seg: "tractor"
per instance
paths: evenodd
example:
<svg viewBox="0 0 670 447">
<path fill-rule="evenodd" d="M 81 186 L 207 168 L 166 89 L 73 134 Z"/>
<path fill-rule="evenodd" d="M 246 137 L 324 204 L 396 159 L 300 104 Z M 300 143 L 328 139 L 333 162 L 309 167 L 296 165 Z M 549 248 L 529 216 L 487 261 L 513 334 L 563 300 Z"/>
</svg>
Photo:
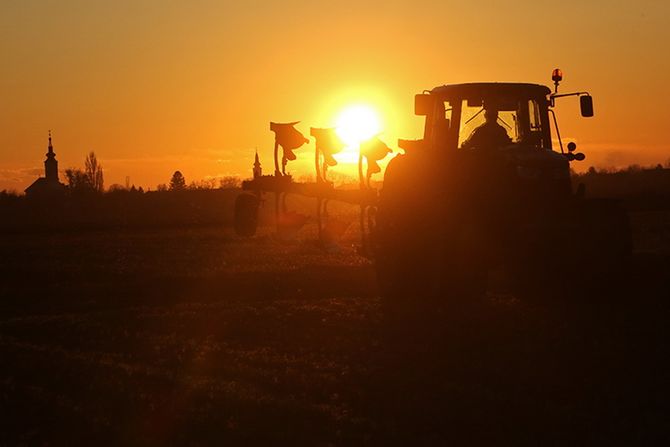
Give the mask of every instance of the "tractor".
<svg viewBox="0 0 670 447">
<path fill-rule="evenodd" d="M 375 232 L 372 237 L 379 285 L 384 302 L 391 314 L 403 315 L 422 306 L 429 313 L 440 307 L 481 297 L 495 278 L 509 289 L 536 297 L 550 292 L 605 282 L 625 266 L 631 255 L 631 232 L 626 212 L 616 200 L 586 198 L 583 185 L 572 187 L 569 164 L 585 159 L 572 141 L 563 148 L 554 107 L 559 98 L 574 96 L 579 98 L 582 117 L 593 117 L 593 100 L 587 92 L 558 94 L 558 86 L 563 74 L 557 69 L 553 72 L 554 90 L 542 85 L 523 83 L 471 83 L 439 86 L 415 96 L 415 114 L 425 117 L 424 136 L 419 140 L 399 140 L 399 146 L 405 151 L 389 161 L 377 205 Z"/>
<path fill-rule="evenodd" d="M 328 202 L 335 200 L 360 205 L 361 253 L 373 259 L 384 304 L 389 314 L 406 315 L 410 310 L 432 312 L 448 304 L 471 302 L 496 285 L 525 296 L 542 297 L 553 291 L 563 296 L 576 289 L 604 285 L 624 272 L 633 251 L 627 213 L 616 200 L 586 198 L 584 185 L 572 186 L 569 164 L 586 159 L 573 142 L 563 145 L 554 108 L 558 99 L 578 96 L 582 117 L 593 117 L 593 99 L 588 92 L 558 93 L 562 72 L 557 68 L 553 73 L 554 89 L 538 84 L 510 83 L 472 83 L 439 86 L 415 96 L 414 113 L 425 118 L 423 139 L 397 141 L 404 152 L 391 159 L 385 171 L 381 192 L 371 182 L 371 177 L 382 170 L 378 163 L 392 151 L 378 137 L 361 144 L 358 164 L 359 190 L 338 190 L 327 178 L 327 168 L 337 163 L 333 155 L 342 149 L 334 129 L 310 129 L 315 141 L 315 183 L 296 183 L 286 169 L 287 163 L 295 158 L 294 151 L 310 141 L 294 127 L 298 122 L 269 124 L 275 134 L 274 175 L 262 175 L 257 154 L 254 166 L 254 178 L 241 184 L 246 192 L 238 197 L 235 206 L 235 229 L 241 237 L 255 234 L 264 193 L 274 193 L 277 234 L 293 234 L 308 218 L 286 209 L 286 195 L 295 194 L 316 198 L 316 218 L 320 239 L 327 245 Z"/>
</svg>

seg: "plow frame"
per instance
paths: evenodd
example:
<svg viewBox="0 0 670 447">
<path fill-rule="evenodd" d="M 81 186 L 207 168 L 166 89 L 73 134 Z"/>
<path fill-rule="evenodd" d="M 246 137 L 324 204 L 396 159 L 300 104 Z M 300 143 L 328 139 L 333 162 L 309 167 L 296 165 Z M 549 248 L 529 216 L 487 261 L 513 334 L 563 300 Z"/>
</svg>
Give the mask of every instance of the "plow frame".
<svg viewBox="0 0 670 447">
<path fill-rule="evenodd" d="M 380 171 L 376 162 L 383 157 L 366 154 L 363 143 L 359 148 L 358 167 L 358 188 L 352 189 L 337 188 L 327 177 L 328 165 L 325 160 L 325 155 L 317 143 L 315 150 L 315 182 L 295 182 L 290 174 L 286 174 L 287 157 L 283 154 L 280 164 L 279 151 L 281 144 L 276 134 L 274 145 L 274 175 L 254 175 L 254 178 L 242 182 L 244 201 L 254 204 L 256 214 L 264 202 L 263 197 L 265 193 L 274 193 L 275 211 L 275 225 L 279 233 L 282 217 L 289 213 L 286 203 L 286 195 L 293 194 L 316 199 L 315 213 L 320 243 L 325 243 L 324 230 L 328 217 L 328 205 L 332 200 L 359 206 L 359 224 L 361 233 L 360 252 L 363 256 L 372 257 L 371 239 L 376 225 L 376 215 L 379 198 L 379 191 L 371 185 L 371 176 Z M 253 230 L 237 231 L 239 235 L 247 236 L 255 234 L 256 217 Z M 236 229 L 238 228 L 239 208 L 236 203 Z M 384 156 L 391 151 L 385 144 L 377 140 L 385 149 Z M 367 161 L 367 174 L 363 171 Z M 257 200 L 251 200 L 250 195 L 254 196 Z"/>
</svg>

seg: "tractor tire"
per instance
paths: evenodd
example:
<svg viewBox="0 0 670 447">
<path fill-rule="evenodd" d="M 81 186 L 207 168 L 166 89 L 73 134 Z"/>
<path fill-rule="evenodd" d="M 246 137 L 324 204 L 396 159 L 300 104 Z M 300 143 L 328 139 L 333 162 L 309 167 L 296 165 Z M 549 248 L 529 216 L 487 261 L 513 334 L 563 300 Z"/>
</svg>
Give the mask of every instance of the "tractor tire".
<svg viewBox="0 0 670 447">
<path fill-rule="evenodd" d="M 383 188 L 380 195 L 375 236 L 375 264 L 384 313 L 387 321 L 393 325 L 406 325 L 412 328 L 411 320 L 419 325 L 462 306 L 475 294 L 481 292 L 481 285 L 485 284 L 481 269 L 473 268 L 458 255 L 465 249 L 453 221 L 447 222 L 441 209 L 436 204 L 440 199 L 434 194 L 441 189 L 423 177 L 421 186 L 417 181 L 416 172 L 425 172 L 425 167 L 404 155 L 398 155 L 390 162 L 385 173 Z"/>
<path fill-rule="evenodd" d="M 260 202 L 259 198 L 256 195 L 245 193 L 238 196 L 235 201 L 234 218 L 234 227 L 236 234 L 242 237 L 251 237 L 255 235 L 258 224 L 258 213 Z"/>
</svg>

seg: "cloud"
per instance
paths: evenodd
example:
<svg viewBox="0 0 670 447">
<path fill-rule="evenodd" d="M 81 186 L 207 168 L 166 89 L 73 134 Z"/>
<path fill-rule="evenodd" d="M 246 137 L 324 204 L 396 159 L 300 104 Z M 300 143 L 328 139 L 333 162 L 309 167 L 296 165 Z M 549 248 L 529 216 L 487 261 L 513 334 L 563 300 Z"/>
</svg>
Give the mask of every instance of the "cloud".
<svg viewBox="0 0 670 447">
<path fill-rule="evenodd" d="M 5 190 L 3 189 L 21 191 L 39 177 L 44 174 L 44 169 L 35 167 L 20 167 L 16 168 L 4 168 L 0 169 L 0 190 Z"/>
<path fill-rule="evenodd" d="M 104 165 L 105 163 L 112 164 L 139 163 L 162 164 L 174 162 L 178 163 L 185 160 L 192 161 L 210 161 L 221 163 L 230 163 L 236 160 L 249 158 L 253 160 L 254 149 L 248 148 L 243 149 L 239 148 L 229 149 L 193 148 L 182 154 L 167 154 L 159 156 L 153 156 L 149 157 L 145 156 L 131 157 L 99 157 L 100 162 Z"/>
<path fill-rule="evenodd" d="M 37 177 L 41 176 L 44 172 L 43 168 L 17 168 L 11 169 L 5 168 L 0 170 L 0 181 L 22 182 L 28 179 L 34 179 Z"/>
<path fill-rule="evenodd" d="M 645 166 L 655 165 L 659 163 L 663 164 L 668 161 L 669 148 L 660 146 L 638 145 L 604 144 L 587 144 L 577 148 L 586 154 L 587 158 L 583 164 L 590 166 L 594 166 L 604 168 L 621 168 L 635 164 Z"/>
</svg>

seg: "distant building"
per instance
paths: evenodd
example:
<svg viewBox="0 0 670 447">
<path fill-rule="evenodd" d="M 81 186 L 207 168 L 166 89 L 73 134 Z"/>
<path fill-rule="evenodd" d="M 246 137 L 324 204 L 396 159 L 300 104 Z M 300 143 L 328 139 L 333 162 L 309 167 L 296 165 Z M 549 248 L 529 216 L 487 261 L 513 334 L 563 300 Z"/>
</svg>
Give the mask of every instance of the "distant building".
<svg viewBox="0 0 670 447">
<path fill-rule="evenodd" d="M 48 151 L 44 162 L 45 170 L 45 177 L 40 177 L 27 188 L 25 190 L 26 196 L 47 196 L 61 194 L 65 192 L 65 185 L 59 181 L 58 167 L 58 163 L 56 159 L 56 155 L 53 150 L 51 132 L 49 132 L 49 138 Z"/>
<path fill-rule="evenodd" d="M 260 160 L 259 162 L 258 152 L 256 151 L 254 164 L 253 165 L 253 178 L 257 178 L 262 176 L 262 170 Z"/>
</svg>

